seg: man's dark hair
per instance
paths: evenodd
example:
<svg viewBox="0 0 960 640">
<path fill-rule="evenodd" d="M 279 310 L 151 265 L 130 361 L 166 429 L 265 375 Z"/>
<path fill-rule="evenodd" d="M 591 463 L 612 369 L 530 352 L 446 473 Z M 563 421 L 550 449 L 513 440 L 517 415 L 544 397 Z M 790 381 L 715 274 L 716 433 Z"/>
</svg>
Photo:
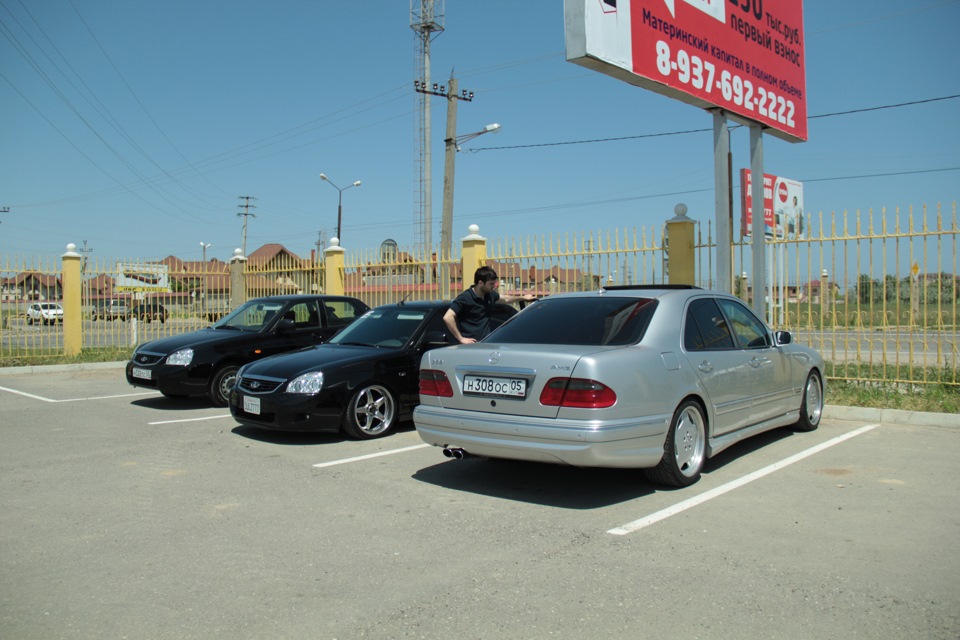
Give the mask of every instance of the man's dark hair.
<svg viewBox="0 0 960 640">
<path fill-rule="evenodd" d="M 497 274 L 494 269 L 488 266 L 484 266 L 477 269 L 475 273 L 474 280 L 475 285 L 482 282 L 497 280 L 498 278 Z"/>
</svg>

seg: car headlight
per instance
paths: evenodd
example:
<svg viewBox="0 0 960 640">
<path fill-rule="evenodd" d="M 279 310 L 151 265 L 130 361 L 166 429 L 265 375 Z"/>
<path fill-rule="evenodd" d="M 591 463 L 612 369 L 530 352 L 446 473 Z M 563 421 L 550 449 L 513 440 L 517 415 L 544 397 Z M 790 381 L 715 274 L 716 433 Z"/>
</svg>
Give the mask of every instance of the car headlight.
<svg viewBox="0 0 960 640">
<path fill-rule="evenodd" d="M 195 352 L 190 348 L 185 348 L 177 351 L 169 355 L 166 360 L 167 364 L 185 366 L 191 363 Z"/>
<path fill-rule="evenodd" d="M 323 373 L 318 371 L 305 374 L 298 377 L 289 383 L 286 390 L 287 393 L 314 395 L 320 392 L 323 385 Z"/>
</svg>

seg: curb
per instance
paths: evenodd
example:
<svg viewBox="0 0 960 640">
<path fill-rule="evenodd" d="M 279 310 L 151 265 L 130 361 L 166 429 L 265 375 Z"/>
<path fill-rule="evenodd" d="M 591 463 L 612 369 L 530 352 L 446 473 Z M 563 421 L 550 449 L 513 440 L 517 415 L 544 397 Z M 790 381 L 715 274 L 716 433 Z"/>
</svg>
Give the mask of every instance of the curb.
<svg viewBox="0 0 960 640">
<path fill-rule="evenodd" d="M 954 428 L 960 428 L 960 415 L 943 413 L 923 412 L 905 410 L 824 405 L 823 418 L 831 419 L 878 423 L 890 425 Z"/>
<path fill-rule="evenodd" d="M 0 368 L 0 376 L 11 375 L 19 375 L 45 373 L 54 373 L 84 371 L 111 369 L 123 369 L 128 361 L 120 361 L 118 362 L 101 362 L 69 364 L 24 366 Z"/>
<path fill-rule="evenodd" d="M 910 411 L 906 410 L 824 405 L 823 418 L 829 419 L 878 423 L 890 425 L 953 428 L 960 429 L 960 415 L 954 414 Z M 0 376 L 87 371 L 98 370 L 121 369 L 126 366 L 127 361 L 113 362 L 83 363 L 72 364 L 27 366 L 0 368 Z"/>
</svg>

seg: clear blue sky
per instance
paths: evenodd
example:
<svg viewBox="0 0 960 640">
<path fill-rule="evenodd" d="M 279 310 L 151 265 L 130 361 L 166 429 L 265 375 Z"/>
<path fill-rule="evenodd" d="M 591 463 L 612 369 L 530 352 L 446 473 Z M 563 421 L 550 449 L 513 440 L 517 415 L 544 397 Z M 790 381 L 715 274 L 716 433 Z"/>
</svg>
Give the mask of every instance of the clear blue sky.
<svg viewBox="0 0 960 640">
<path fill-rule="evenodd" d="M 95 258 L 201 259 L 200 241 L 211 243 L 207 256 L 226 260 L 241 243 L 240 195 L 257 197 L 248 230 L 248 250 L 273 241 L 306 256 L 321 232 L 335 236 L 337 191 L 317 177 L 322 171 L 341 187 L 362 179 L 362 187 L 344 192 L 344 246 L 375 247 L 390 237 L 406 248 L 415 244 L 415 45 L 407 0 L 348 2 L 328 0 L 169 0 L 165 2 L 84 0 L 0 0 L 0 208 L 0 256 L 59 256 L 68 242 L 87 242 Z M 658 226 L 680 201 L 701 221 L 713 219 L 712 118 L 704 111 L 574 65 L 565 60 L 562 1 L 446 0 L 444 31 L 432 44 L 433 80 L 445 80 L 454 69 L 461 87 L 475 92 L 474 102 L 460 104 L 458 134 L 499 122 L 503 131 L 471 141 L 457 157 L 454 239 L 475 222 L 490 239 Z M 960 193 L 960 99 L 811 119 L 807 143 L 793 144 L 765 137 L 765 171 L 804 182 L 807 211 L 848 211 L 954 203 Z M 960 0 L 804 2 L 808 112 L 815 116 L 960 95 L 956 42 L 960 21 Z M 441 208 L 445 100 L 433 101 L 433 220 L 438 242 Z M 743 127 L 733 133 L 734 169 L 749 165 L 749 135 Z M 703 132 L 644 138 L 639 136 L 692 130 Z M 632 136 L 620 141 L 551 144 Z"/>
</svg>

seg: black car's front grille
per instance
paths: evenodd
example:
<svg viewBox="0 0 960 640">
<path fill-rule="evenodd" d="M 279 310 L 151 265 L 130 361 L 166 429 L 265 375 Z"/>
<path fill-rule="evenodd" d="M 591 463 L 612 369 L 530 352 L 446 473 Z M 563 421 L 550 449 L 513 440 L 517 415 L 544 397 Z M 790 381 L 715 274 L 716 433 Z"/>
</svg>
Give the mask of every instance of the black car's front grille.
<svg viewBox="0 0 960 640">
<path fill-rule="evenodd" d="M 133 359 L 133 363 L 140 365 L 152 365 L 160 363 L 165 358 L 165 354 L 160 354 L 149 352 L 139 352 L 134 354 Z"/>
<path fill-rule="evenodd" d="M 253 394 L 260 394 L 269 393 L 275 390 L 286 381 L 285 380 L 254 376 L 242 376 L 237 383 L 238 388 L 245 392 Z"/>
</svg>

